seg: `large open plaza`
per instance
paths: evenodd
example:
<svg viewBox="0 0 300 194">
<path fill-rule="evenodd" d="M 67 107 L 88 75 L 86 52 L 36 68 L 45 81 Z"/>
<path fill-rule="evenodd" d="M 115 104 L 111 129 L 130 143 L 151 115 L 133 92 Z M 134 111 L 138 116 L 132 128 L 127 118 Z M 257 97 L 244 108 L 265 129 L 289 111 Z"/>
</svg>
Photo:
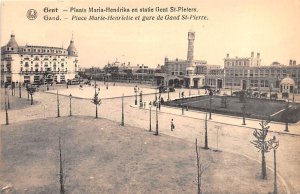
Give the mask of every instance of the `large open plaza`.
<svg viewBox="0 0 300 194">
<path fill-rule="evenodd" d="M 100 193 L 123 192 L 130 193 L 134 192 L 149 193 L 193 193 L 197 190 L 196 177 L 195 140 L 197 137 L 202 162 L 208 165 L 208 170 L 203 173 L 202 188 L 205 193 L 230 193 L 233 189 L 238 193 L 254 193 L 258 190 L 265 193 L 272 192 L 273 188 L 273 153 L 266 154 L 268 180 L 260 180 L 261 157 L 257 149 L 249 142 L 254 139 L 252 134 L 254 128 L 259 128 L 259 120 L 246 118 L 247 126 L 242 126 L 242 118 L 212 113 L 212 119 L 208 121 L 209 150 L 203 149 L 204 143 L 205 111 L 185 110 L 182 116 L 181 108 L 162 106 L 157 112 L 159 135 L 155 137 L 156 125 L 156 119 L 155 106 L 151 107 L 151 132 L 149 132 L 150 122 L 150 109 L 149 102 L 155 100 L 155 87 L 148 85 L 137 85 L 148 95 L 143 95 L 142 100 L 147 104 L 144 108 L 134 104 L 136 97 L 134 91 L 135 84 L 117 84 L 109 83 L 109 87 L 99 82 L 100 92 L 107 91 L 98 107 L 99 117 L 95 120 L 95 106 L 91 101 L 95 91 L 93 86 L 84 85 L 81 90 L 78 85 L 67 88 L 63 85 L 48 90 L 42 86 L 33 96 L 33 105 L 30 105 L 25 88 L 21 89 L 21 99 L 17 89 L 13 97 L 8 89 L 10 107 L 8 111 L 9 125 L 5 125 L 5 108 L 1 106 L 1 124 L 1 167 L 0 176 L 2 189 L 7 185 L 10 192 L 38 193 L 43 192 L 53 193 L 59 191 L 59 163 L 58 136 L 62 141 L 62 149 L 66 177 L 65 189 L 71 193 Z M 299 191 L 300 174 L 295 169 L 299 168 L 300 155 L 299 150 L 294 148 L 299 146 L 300 135 L 299 122 L 289 126 L 289 132 L 284 132 L 285 123 L 271 123 L 268 139 L 274 135 L 280 140 L 280 146 L 277 151 L 277 162 L 278 192 L 283 193 L 295 193 Z M 174 92 L 160 94 L 165 99 L 178 99 L 179 89 Z M 124 127 L 120 126 L 122 119 L 122 94 L 129 94 L 123 99 L 124 111 Z M 170 131 L 170 123 L 173 118 L 176 127 L 174 131 Z M 191 90 L 191 96 L 198 96 L 199 90 Z M 205 91 L 200 89 L 200 97 L 206 96 Z M 91 91 L 82 97 L 80 91 Z M 60 117 L 58 117 L 57 99 L 59 99 L 59 107 Z M 70 117 L 70 101 L 71 101 L 72 116 Z M 70 99 L 69 93 L 75 96 Z M 188 89 L 180 89 L 188 93 Z M 3 87 L 0 92 L 5 93 Z M 138 94 L 137 101 L 141 100 Z"/>
<path fill-rule="evenodd" d="M 192 0 L 188 1 L 176 0 L 159 1 L 139 0 L 108 1 L 82 0 L 37 1 L 27 0 L 22 1 L 0 0 L 0 40 L 1 44 L 0 83 L 0 194 L 225 194 L 300 194 L 300 0 L 273 1 L 249 0 Z"/>
</svg>

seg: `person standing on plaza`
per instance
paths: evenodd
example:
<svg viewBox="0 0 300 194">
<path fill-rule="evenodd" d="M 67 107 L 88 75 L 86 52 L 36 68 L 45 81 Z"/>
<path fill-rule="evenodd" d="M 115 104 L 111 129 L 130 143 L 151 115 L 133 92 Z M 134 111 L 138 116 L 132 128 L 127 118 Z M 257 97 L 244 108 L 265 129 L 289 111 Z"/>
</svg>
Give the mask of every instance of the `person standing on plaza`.
<svg viewBox="0 0 300 194">
<path fill-rule="evenodd" d="M 175 127 L 174 122 L 172 117 L 171 122 L 171 130 L 172 132 L 174 128 L 175 130 Z"/>
</svg>

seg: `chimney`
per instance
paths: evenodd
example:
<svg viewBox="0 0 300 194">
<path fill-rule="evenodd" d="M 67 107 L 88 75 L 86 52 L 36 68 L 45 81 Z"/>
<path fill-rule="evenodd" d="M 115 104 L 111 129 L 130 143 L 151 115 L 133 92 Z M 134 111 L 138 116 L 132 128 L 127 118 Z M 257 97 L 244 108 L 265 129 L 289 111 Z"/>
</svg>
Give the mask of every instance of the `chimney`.
<svg viewBox="0 0 300 194">
<path fill-rule="evenodd" d="M 260 53 L 257 53 L 257 57 L 259 60 L 260 56 Z"/>
<path fill-rule="evenodd" d="M 254 56 L 254 52 L 251 52 L 251 58 L 255 57 Z"/>
<path fill-rule="evenodd" d="M 294 60 L 293 63 L 294 67 L 296 64 L 296 60 Z"/>
<path fill-rule="evenodd" d="M 293 62 L 292 59 L 290 59 L 289 64 L 291 66 Z"/>
</svg>

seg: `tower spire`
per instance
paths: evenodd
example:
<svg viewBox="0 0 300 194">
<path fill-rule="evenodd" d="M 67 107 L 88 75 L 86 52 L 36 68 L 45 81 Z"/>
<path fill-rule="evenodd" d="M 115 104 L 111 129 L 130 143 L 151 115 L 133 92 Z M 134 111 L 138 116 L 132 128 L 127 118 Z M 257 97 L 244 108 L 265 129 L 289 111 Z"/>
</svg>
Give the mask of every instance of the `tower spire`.
<svg viewBox="0 0 300 194">
<path fill-rule="evenodd" d="M 188 61 L 192 61 L 193 59 L 194 52 L 194 48 L 195 32 L 191 30 L 188 32 L 188 48 L 187 59 Z"/>
</svg>

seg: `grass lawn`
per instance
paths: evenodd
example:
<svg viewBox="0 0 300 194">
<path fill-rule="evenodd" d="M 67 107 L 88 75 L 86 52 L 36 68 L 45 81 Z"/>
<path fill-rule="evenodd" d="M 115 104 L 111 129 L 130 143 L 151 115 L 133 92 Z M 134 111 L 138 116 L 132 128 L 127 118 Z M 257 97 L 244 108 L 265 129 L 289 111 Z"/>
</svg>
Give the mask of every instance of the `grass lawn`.
<svg viewBox="0 0 300 194">
<path fill-rule="evenodd" d="M 246 101 L 246 117 L 261 119 L 266 119 L 270 116 L 273 121 L 285 122 L 285 116 L 286 112 L 284 110 L 286 107 L 286 102 L 282 101 L 269 100 L 265 99 L 261 99 L 247 98 Z M 212 96 L 211 103 L 211 108 L 212 112 L 228 115 L 241 116 L 243 115 L 242 107 L 244 103 L 240 102 L 239 98 L 235 97 L 228 96 L 227 98 L 228 104 L 227 108 L 222 107 L 221 102 L 223 97 L 219 96 Z M 201 110 L 205 110 L 210 108 L 210 96 L 196 96 L 198 97 L 184 98 L 183 101 L 179 99 L 173 101 L 165 102 L 165 105 L 179 107 L 181 107 L 182 101 L 185 108 L 187 105 L 189 109 Z M 289 122 L 298 122 L 300 118 L 300 105 L 297 103 L 290 103 L 289 114 Z"/>
<path fill-rule="evenodd" d="M 59 162 L 58 137 L 61 136 L 65 172 L 67 176 L 65 187 L 68 193 L 196 193 L 196 172 L 195 147 L 193 143 L 165 135 L 155 136 L 151 133 L 142 129 L 128 126 L 122 127 L 117 123 L 104 119 L 95 119 L 91 117 L 85 117 L 73 116 L 21 122 L 1 127 L 0 156 L 0 188 L 10 185 L 6 193 L 59 193 Z M 203 175 L 202 186 L 204 193 L 267 193 L 272 191 L 273 187 L 272 172 L 268 171 L 269 180 L 260 180 L 260 172 L 261 164 L 242 156 L 225 152 L 215 152 L 211 150 L 200 149 L 201 161 L 210 166 Z M 284 193 L 282 184 L 278 181 L 279 193 Z"/>
</svg>

